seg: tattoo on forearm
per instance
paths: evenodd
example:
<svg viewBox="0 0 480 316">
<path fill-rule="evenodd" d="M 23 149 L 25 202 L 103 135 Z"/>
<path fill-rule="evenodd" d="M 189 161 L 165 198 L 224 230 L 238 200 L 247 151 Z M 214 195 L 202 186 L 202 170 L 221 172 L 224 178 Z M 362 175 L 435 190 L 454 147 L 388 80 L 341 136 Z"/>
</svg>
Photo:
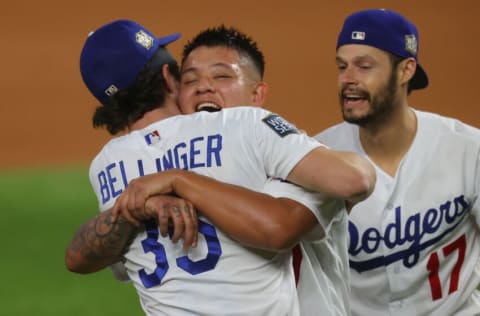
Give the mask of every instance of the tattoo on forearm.
<svg viewBox="0 0 480 316">
<path fill-rule="evenodd" d="M 95 218 L 82 225 L 74 237 L 74 244 L 75 250 L 79 252 L 82 256 L 91 261 L 106 260 L 109 258 L 117 260 L 121 257 L 126 247 L 134 236 L 135 228 L 120 215 L 116 222 L 112 222 L 110 212 L 107 211 L 97 215 Z"/>
</svg>

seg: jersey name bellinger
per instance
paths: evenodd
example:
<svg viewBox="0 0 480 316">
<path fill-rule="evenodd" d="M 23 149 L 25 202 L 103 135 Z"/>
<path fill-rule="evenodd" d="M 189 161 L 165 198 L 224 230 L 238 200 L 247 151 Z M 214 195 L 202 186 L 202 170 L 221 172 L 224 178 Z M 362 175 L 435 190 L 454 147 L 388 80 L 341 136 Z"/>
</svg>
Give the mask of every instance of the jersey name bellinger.
<svg viewBox="0 0 480 316">
<path fill-rule="evenodd" d="M 181 142 L 166 149 L 161 157 L 146 159 L 145 158 L 136 160 L 136 167 L 127 168 L 124 160 L 115 161 L 104 167 L 97 175 L 103 204 L 120 195 L 128 185 L 129 179 L 133 179 L 145 175 L 145 169 L 154 165 L 154 169 L 158 172 L 171 169 L 182 169 L 187 170 L 206 167 L 220 167 L 222 164 L 221 156 L 222 150 L 222 135 L 218 134 L 197 137 L 185 142 Z"/>
<path fill-rule="evenodd" d="M 421 251 L 433 245 L 441 240 L 455 229 L 469 213 L 471 206 L 465 199 L 463 194 L 443 203 L 436 208 L 430 208 L 425 212 L 420 212 L 412 214 L 403 221 L 401 206 L 395 207 L 395 221 L 385 226 L 383 234 L 375 227 L 366 228 L 362 235 L 356 226 L 353 222 L 349 222 L 350 245 L 349 250 L 350 256 L 354 257 L 363 252 L 367 254 L 372 254 L 378 250 L 382 242 L 386 249 L 396 249 L 408 242 L 411 243 L 408 247 L 385 256 L 380 256 L 364 261 L 360 261 L 350 260 L 350 267 L 360 273 L 366 271 L 375 269 L 382 266 L 387 266 L 395 262 L 402 260 L 405 267 L 411 268 L 418 262 Z"/>
</svg>

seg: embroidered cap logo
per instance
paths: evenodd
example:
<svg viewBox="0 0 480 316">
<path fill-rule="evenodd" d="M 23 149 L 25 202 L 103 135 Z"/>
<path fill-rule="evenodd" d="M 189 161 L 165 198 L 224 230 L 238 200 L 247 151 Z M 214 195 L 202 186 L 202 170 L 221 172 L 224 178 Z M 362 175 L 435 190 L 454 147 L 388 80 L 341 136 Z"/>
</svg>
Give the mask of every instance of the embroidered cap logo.
<svg viewBox="0 0 480 316">
<path fill-rule="evenodd" d="M 414 55 L 417 55 L 417 40 L 415 36 L 416 35 L 405 35 L 405 48 L 406 50 Z"/>
<path fill-rule="evenodd" d="M 351 37 L 354 40 L 365 40 L 366 36 L 365 32 L 355 31 L 353 31 Z"/>
<path fill-rule="evenodd" d="M 118 88 L 114 85 L 113 84 L 111 85 L 105 90 L 105 94 L 109 96 L 111 96 L 118 92 Z"/>
<path fill-rule="evenodd" d="M 135 34 L 136 36 L 136 42 L 140 44 L 140 45 L 144 47 L 148 50 L 149 49 L 153 46 L 153 42 L 154 40 L 152 37 L 142 30 L 140 30 Z"/>
</svg>

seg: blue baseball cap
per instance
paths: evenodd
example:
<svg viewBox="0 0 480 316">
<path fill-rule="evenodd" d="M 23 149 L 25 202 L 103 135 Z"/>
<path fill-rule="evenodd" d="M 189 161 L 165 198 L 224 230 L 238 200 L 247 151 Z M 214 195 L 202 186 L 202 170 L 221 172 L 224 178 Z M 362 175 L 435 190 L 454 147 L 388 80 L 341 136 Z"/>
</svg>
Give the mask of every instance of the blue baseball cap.
<svg viewBox="0 0 480 316">
<path fill-rule="evenodd" d="M 106 103 L 109 97 L 118 91 L 129 87 L 135 80 L 138 75 L 155 54 L 158 49 L 176 40 L 181 36 L 178 33 L 158 38 L 144 27 L 133 21 L 129 20 L 116 20 L 101 27 L 90 33 L 83 47 L 80 58 L 80 69 L 83 81 L 92 94 L 102 103 Z"/>
<path fill-rule="evenodd" d="M 372 46 L 404 58 L 413 57 L 417 62 L 417 66 L 416 71 L 410 82 L 411 89 L 421 89 L 427 87 L 429 82 L 427 74 L 418 62 L 418 34 L 417 29 L 414 24 L 398 13 L 390 10 L 382 9 L 371 9 L 354 13 L 346 18 L 344 22 L 343 27 L 339 35 L 336 48 L 346 44 L 360 44 Z"/>
</svg>

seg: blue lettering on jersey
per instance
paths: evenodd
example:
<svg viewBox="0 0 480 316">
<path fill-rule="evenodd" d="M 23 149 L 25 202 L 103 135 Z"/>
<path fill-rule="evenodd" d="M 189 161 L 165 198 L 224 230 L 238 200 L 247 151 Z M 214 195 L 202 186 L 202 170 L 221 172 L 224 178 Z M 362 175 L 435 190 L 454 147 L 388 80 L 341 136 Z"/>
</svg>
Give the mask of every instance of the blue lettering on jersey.
<svg viewBox="0 0 480 316">
<path fill-rule="evenodd" d="M 151 274 L 148 274 L 144 268 L 138 270 L 139 277 L 146 289 L 160 285 L 163 279 L 170 268 L 168 262 L 164 245 L 158 239 L 159 237 L 158 224 L 154 219 L 144 222 L 146 228 L 147 236 L 141 243 L 145 253 L 153 253 L 155 256 L 155 261 L 157 266 Z M 203 259 L 192 260 L 187 255 L 176 258 L 176 263 L 178 267 L 192 275 L 195 275 L 213 270 L 216 266 L 222 254 L 222 249 L 214 226 L 199 219 L 198 222 L 198 232 L 204 235 L 208 252 Z M 169 232 L 170 239 L 173 235 L 173 229 L 169 227 Z"/>
<path fill-rule="evenodd" d="M 110 200 L 110 198 L 114 198 L 122 193 L 123 189 L 127 185 L 127 181 L 125 173 L 125 169 L 123 161 L 119 161 L 119 167 L 122 178 L 122 184 L 116 183 L 120 180 L 113 176 L 111 170 L 117 167 L 116 163 L 112 163 L 106 166 L 105 170 L 100 172 L 98 175 L 99 186 L 102 197 L 102 204 L 104 204 Z"/>
<path fill-rule="evenodd" d="M 276 114 L 270 114 L 262 120 L 268 126 L 273 130 L 281 137 L 285 137 L 286 135 L 299 133 L 298 132 L 298 130 L 294 126 L 284 119 L 278 115 Z"/>
<path fill-rule="evenodd" d="M 222 141 L 222 135 L 218 134 L 196 137 L 186 142 L 181 142 L 164 151 L 163 157 L 153 157 L 150 159 L 143 158 L 136 161 L 136 169 L 133 174 L 128 174 L 123 160 L 111 163 L 98 173 L 97 177 L 99 185 L 102 203 L 103 204 L 120 195 L 127 186 L 130 179 L 145 175 L 145 166 L 154 163 L 157 172 L 172 169 L 183 169 L 187 170 L 206 167 L 218 167 L 222 165 L 221 156 L 221 152 L 223 148 Z"/>
<path fill-rule="evenodd" d="M 438 208 L 431 208 L 426 211 L 413 214 L 402 221 L 402 214 L 400 205 L 395 208 L 395 219 L 393 223 L 389 223 L 385 228 L 383 234 L 375 227 L 368 228 L 361 234 L 356 226 L 353 222 L 349 221 L 349 230 L 350 238 L 349 253 L 352 258 L 362 252 L 369 254 L 374 253 L 379 248 L 382 243 L 387 249 L 393 249 L 406 243 L 410 243 L 409 247 L 385 256 L 380 256 L 364 261 L 360 261 L 350 260 L 350 267 L 360 273 L 366 271 L 375 269 L 382 266 L 387 266 L 395 262 L 402 260 L 405 267 L 409 268 L 414 266 L 419 260 L 420 252 L 438 242 L 455 229 L 462 221 L 471 209 L 471 205 L 465 200 L 464 195 L 461 195 L 440 205 Z M 428 235 L 433 235 L 439 231 L 443 223 L 446 223 L 445 229 L 437 235 L 425 240 Z"/>
</svg>

